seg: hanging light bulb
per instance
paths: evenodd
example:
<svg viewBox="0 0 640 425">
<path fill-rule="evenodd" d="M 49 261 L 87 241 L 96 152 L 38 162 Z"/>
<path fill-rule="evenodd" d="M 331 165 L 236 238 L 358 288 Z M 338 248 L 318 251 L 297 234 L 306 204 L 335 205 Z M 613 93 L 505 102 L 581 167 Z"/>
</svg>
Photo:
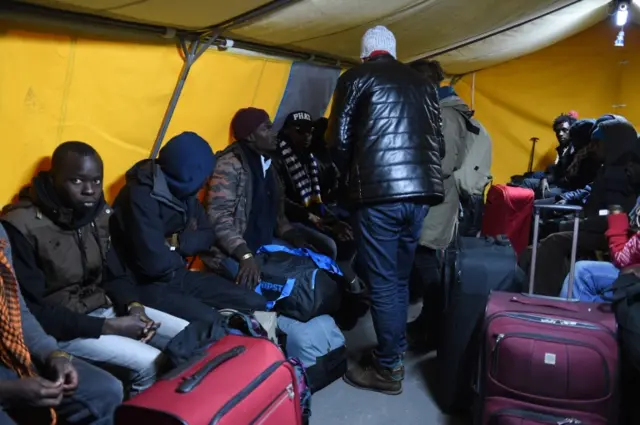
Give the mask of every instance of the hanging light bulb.
<svg viewBox="0 0 640 425">
<path fill-rule="evenodd" d="M 629 8 L 627 3 L 625 2 L 620 2 L 616 14 L 616 25 L 621 27 L 625 25 L 627 23 L 629 14 Z"/>
</svg>

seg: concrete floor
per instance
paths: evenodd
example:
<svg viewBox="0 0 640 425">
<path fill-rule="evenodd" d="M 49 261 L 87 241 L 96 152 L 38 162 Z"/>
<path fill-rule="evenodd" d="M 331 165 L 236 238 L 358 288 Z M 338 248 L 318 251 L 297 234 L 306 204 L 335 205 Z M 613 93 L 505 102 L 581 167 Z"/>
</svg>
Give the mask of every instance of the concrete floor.
<svg viewBox="0 0 640 425">
<path fill-rule="evenodd" d="M 429 388 L 431 371 L 435 365 L 434 361 L 435 352 L 421 356 L 408 354 L 405 365 L 406 373 L 402 394 L 398 396 L 390 396 L 368 391 L 358 390 L 339 380 L 313 396 L 311 425 L 467 425 L 471 422 L 449 417 L 441 413 L 434 401 Z M 368 315 L 361 319 L 357 327 L 345 334 L 351 361 L 357 361 L 361 352 L 375 344 L 376 339 L 370 316 Z M 413 306 L 410 312 L 410 318 L 417 314 L 419 306 Z"/>
</svg>

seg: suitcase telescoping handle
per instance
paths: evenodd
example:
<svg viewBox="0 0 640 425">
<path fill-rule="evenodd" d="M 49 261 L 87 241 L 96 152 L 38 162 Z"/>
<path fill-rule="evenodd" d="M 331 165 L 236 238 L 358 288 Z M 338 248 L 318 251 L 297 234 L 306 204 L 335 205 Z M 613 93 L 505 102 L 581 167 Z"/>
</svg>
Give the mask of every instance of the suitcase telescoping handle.
<svg viewBox="0 0 640 425">
<path fill-rule="evenodd" d="M 554 299 L 559 299 L 556 297 L 551 297 L 534 295 L 534 291 L 535 275 L 538 245 L 540 218 L 540 210 L 546 210 L 572 212 L 576 213 L 574 220 L 570 267 L 567 296 L 566 301 L 577 301 L 572 298 L 575 275 L 575 267 L 577 252 L 577 248 L 579 225 L 580 218 L 578 214 L 582 209 L 582 207 L 573 205 L 534 205 L 534 223 L 532 248 L 531 265 L 529 276 L 529 290 L 527 295 L 531 297 Z"/>
<path fill-rule="evenodd" d="M 208 374 L 227 361 L 233 359 L 246 351 L 246 346 L 237 346 L 215 357 L 190 376 L 184 378 L 184 380 L 180 383 L 176 389 L 176 392 L 181 393 L 188 393 L 200 384 Z"/>
</svg>

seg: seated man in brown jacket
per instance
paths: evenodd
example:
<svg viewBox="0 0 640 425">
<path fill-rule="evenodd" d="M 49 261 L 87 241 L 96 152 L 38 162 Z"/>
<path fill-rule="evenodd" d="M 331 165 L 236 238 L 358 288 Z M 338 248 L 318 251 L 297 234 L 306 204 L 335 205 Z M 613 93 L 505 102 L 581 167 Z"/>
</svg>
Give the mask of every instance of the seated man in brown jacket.
<svg viewBox="0 0 640 425">
<path fill-rule="evenodd" d="M 16 274 L 28 305 L 47 333 L 58 339 L 62 348 L 73 355 L 106 366 L 130 385 L 132 394 L 141 391 L 153 384 L 159 372 L 161 350 L 171 338 L 187 325 L 186 321 L 140 304 L 135 285 L 124 277 L 115 279 L 109 276 L 105 263 L 110 247 L 109 219 L 113 212 L 103 197 L 103 164 L 99 155 L 90 145 L 80 142 L 67 142 L 60 145 L 53 154 L 51 170 L 39 173 L 32 181 L 30 186 L 21 192 L 17 203 L 6 208 L 1 218 L 11 241 Z"/>
<path fill-rule="evenodd" d="M 272 130 L 272 123 L 266 111 L 254 108 L 246 108 L 237 112 L 231 124 L 236 141 L 218 155 L 218 159 L 213 174 L 207 183 L 206 207 L 208 217 L 214 227 L 217 245 L 212 256 L 202 256 L 203 262 L 210 268 L 230 278 L 235 279 L 237 283 L 253 288 L 259 283 L 260 271 L 254 256 L 260 246 L 273 243 L 275 238 L 279 238 L 283 241 L 295 247 L 309 246 L 303 234 L 289 223 L 284 214 L 283 191 L 276 172 L 271 165 L 271 157 L 277 148 L 275 135 Z"/>
</svg>

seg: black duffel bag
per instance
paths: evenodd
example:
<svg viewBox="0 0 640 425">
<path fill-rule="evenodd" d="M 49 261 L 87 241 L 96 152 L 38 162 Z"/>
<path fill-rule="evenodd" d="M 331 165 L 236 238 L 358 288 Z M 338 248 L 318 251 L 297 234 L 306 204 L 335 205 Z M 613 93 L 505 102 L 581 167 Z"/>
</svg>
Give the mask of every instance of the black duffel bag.
<svg viewBox="0 0 640 425">
<path fill-rule="evenodd" d="M 336 263 L 327 257 L 306 249 L 292 249 L 277 245 L 268 245 L 260 248 L 256 256 L 257 261 L 261 271 L 261 279 L 255 290 L 269 300 L 268 308 L 286 316 L 302 322 L 306 322 L 323 314 L 333 315 L 337 313 L 341 306 L 343 292 L 348 285 Z"/>
</svg>

